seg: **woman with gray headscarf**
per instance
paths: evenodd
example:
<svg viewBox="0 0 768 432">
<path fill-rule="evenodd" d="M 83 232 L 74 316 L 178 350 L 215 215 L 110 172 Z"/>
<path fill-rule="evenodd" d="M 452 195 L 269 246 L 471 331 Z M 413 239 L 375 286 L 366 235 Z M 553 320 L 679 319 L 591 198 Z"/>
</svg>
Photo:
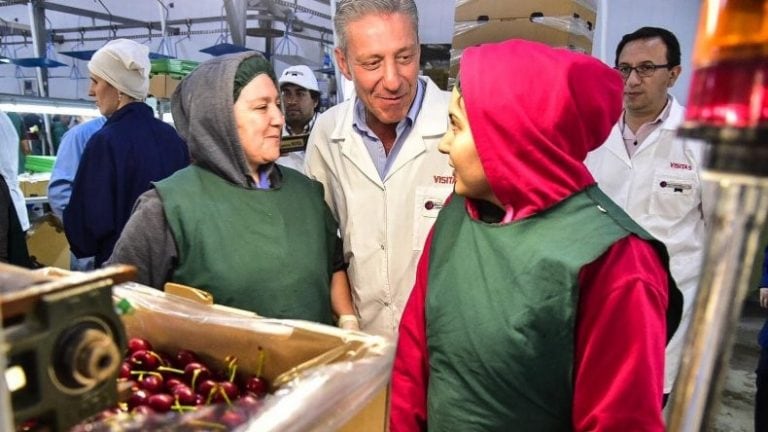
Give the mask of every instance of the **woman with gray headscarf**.
<svg viewBox="0 0 768 432">
<path fill-rule="evenodd" d="M 173 128 L 154 117 L 153 109 L 142 102 L 148 93 L 150 65 L 147 46 L 126 39 L 111 40 L 93 55 L 88 65 L 91 76 L 90 96 L 94 97 L 101 114 L 108 118 L 104 126 L 89 139 L 77 169 L 69 202 L 63 213 L 63 222 L 72 252 L 79 258 L 95 256 L 95 266 L 99 266 L 109 257 L 138 197 L 150 188 L 151 182 L 161 180 L 189 164 L 189 157 L 186 145 Z"/>
<path fill-rule="evenodd" d="M 182 81 L 172 97 L 172 111 L 176 127 L 189 145 L 193 165 L 154 185 L 154 189 L 142 195 L 110 261 L 138 266 L 138 282 L 160 288 L 169 280 L 202 289 L 212 294 L 217 303 L 252 311 L 267 317 L 302 319 L 330 324 L 335 314 L 341 327 L 357 328 L 335 221 L 324 201 L 322 185 L 297 172 L 274 164 L 280 153 L 281 130 L 284 123 L 277 83 L 271 64 L 255 51 L 215 58 L 203 63 Z"/>
</svg>

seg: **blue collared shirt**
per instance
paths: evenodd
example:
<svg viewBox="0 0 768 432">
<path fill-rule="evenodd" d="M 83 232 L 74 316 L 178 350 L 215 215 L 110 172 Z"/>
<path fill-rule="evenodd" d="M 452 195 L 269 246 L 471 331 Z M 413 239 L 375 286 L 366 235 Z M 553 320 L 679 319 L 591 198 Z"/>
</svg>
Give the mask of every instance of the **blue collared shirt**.
<svg viewBox="0 0 768 432">
<path fill-rule="evenodd" d="M 69 202 L 74 180 L 82 154 L 90 137 L 104 125 L 107 118 L 102 116 L 73 127 L 64 134 L 57 153 L 54 167 L 52 171 L 48 191 L 48 199 L 53 212 L 61 221 L 64 210 Z"/>
<path fill-rule="evenodd" d="M 358 98 L 355 103 L 355 107 L 353 117 L 353 129 L 360 135 L 367 150 L 381 179 L 383 180 L 396 159 L 399 152 L 405 140 L 408 136 L 413 127 L 422 105 L 425 93 L 425 82 L 418 78 L 417 92 L 413 102 L 407 113 L 405 118 L 398 123 L 396 127 L 396 136 L 394 144 L 388 156 L 381 141 L 369 127 L 366 122 L 365 106 L 362 101 Z"/>
</svg>

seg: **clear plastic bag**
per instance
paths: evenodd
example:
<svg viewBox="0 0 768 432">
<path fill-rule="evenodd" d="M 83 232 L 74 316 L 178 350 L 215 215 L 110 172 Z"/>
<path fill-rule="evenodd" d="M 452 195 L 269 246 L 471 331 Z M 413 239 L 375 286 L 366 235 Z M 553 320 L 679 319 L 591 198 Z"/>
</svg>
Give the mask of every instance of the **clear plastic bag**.
<svg viewBox="0 0 768 432">
<path fill-rule="evenodd" d="M 262 318 L 251 313 L 227 307 L 204 305 L 134 283 L 128 283 L 114 287 L 113 294 L 129 337 L 141 337 L 150 341 L 156 350 L 171 353 L 181 349 L 195 351 L 207 364 L 220 365 L 226 356 L 237 356 L 239 371 L 252 371 L 256 369 L 261 349 L 265 353 L 262 373 L 273 385 L 273 392 L 256 403 L 234 403 L 232 407 L 225 405 L 206 406 L 193 412 L 157 414 L 142 416 L 122 414 L 100 418 L 81 424 L 73 430 L 80 431 L 189 430 L 316 431 L 337 430 L 360 411 L 368 409 L 378 413 L 373 424 L 363 426 L 367 430 L 384 430 L 386 406 L 371 406 L 370 402 L 384 390 L 389 378 L 395 347 L 389 339 L 304 321 Z"/>
</svg>

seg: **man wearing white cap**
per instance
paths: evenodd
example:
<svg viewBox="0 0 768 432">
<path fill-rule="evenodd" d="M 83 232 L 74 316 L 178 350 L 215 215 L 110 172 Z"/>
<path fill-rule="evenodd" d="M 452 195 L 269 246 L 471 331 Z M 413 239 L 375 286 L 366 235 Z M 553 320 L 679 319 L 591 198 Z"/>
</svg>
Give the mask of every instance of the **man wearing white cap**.
<svg viewBox="0 0 768 432">
<path fill-rule="evenodd" d="M 172 127 L 155 118 L 152 109 L 142 102 L 148 93 L 150 65 L 147 47 L 131 40 L 117 39 L 107 43 L 93 55 L 88 65 L 91 81 L 89 96 L 94 97 L 97 107 L 107 120 L 103 127 L 93 134 L 87 143 L 75 176 L 69 203 L 63 214 L 65 232 L 72 251 L 78 258 L 94 256 L 96 268 L 110 256 L 138 196 L 150 188 L 152 182 L 161 180 L 189 164 L 188 147 Z"/>
<path fill-rule="evenodd" d="M 279 80 L 285 118 L 285 124 L 283 130 L 284 141 L 281 150 L 285 154 L 277 160 L 278 164 L 295 169 L 303 173 L 306 140 L 315 122 L 320 99 L 320 93 L 317 80 L 313 72 L 307 65 L 296 65 L 285 69 Z M 298 139 L 284 139 L 293 136 Z"/>
</svg>

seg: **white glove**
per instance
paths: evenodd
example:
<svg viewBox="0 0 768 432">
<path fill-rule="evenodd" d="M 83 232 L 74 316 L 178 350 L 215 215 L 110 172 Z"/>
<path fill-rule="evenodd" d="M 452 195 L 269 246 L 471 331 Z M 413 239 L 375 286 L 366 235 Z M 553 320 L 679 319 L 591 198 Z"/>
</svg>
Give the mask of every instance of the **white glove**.
<svg viewBox="0 0 768 432">
<path fill-rule="evenodd" d="M 338 327 L 343 329 L 359 331 L 360 329 L 358 320 L 356 316 L 351 314 L 341 315 L 338 320 Z"/>
</svg>

